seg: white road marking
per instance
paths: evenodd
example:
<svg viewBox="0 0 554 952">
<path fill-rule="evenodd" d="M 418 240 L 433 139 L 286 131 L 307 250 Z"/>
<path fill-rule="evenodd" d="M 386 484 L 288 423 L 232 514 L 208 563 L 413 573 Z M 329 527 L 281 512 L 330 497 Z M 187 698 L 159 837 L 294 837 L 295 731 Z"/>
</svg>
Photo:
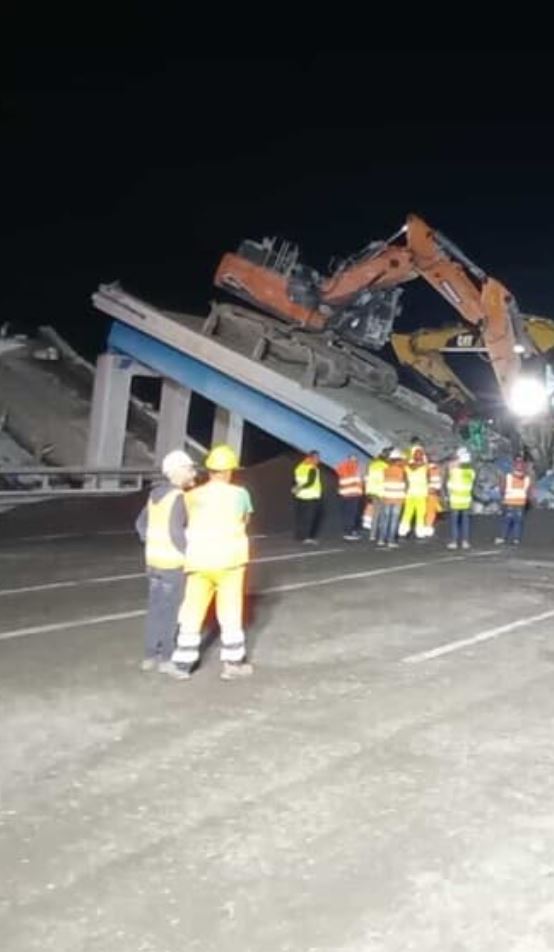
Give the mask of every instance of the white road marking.
<svg viewBox="0 0 554 952">
<path fill-rule="evenodd" d="M 107 537 L 118 536 L 136 536 L 135 530 L 129 529 L 122 529 L 120 530 L 103 530 L 87 532 L 74 532 L 43 534 L 18 537 L 12 540 L 14 542 L 26 542 L 55 541 L 76 538 L 88 538 L 91 536 Z M 256 540 L 269 538 L 267 534 L 255 534 L 249 538 Z"/>
<path fill-rule="evenodd" d="M 468 557 L 460 556 L 451 556 L 442 558 L 403 564 L 399 566 L 387 567 L 337 575 L 324 578 L 275 586 L 260 590 L 255 593 L 260 595 L 300 590 L 312 587 L 324 586 L 338 582 L 368 578 L 407 571 L 412 569 L 416 569 L 449 562 L 464 560 Z"/>
<path fill-rule="evenodd" d="M 285 561 L 295 559 L 301 559 L 345 552 L 345 548 L 339 547 L 341 548 L 317 549 L 318 550 L 296 552 L 270 556 L 266 556 L 251 560 L 250 564 L 271 562 L 278 561 Z"/>
<path fill-rule="evenodd" d="M 466 556 L 458 555 L 388 567 L 362 572 L 350 573 L 328 577 L 324 579 L 318 579 L 272 587 L 256 591 L 250 594 L 260 595 L 299 590 L 362 578 L 368 578 L 433 566 L 439 564 L 461 561 L 469 561 L 476 556 Z M 0 641 L 36 634 L 71 629 L 144 616 L 147 610 L 141 609 L 109 615 L 87 617 L 60 623 L 54 623 L 0 632 Z M 496 550 L 478 552 L 479 556 L 495 554 Z"/>
<path fill-rule="evenodd" d="M 35 634 L 40 634 L 106 623 L 144 616 L 147 610 L 137 610 L 92 617 L 87 617 L 75 620 L 59 623 L 53 623 L 46 625 L 33 626 L 4 632 L 0 632 L 0 640 L 7 640 Z"/>
<path fill-rule="evenodd" d="M 452 641 L 432 649 L 406 656 L 401 660 L 405 663 L 415 664 L 456 652 L 480 643 L 494 639 L 516 630 L 554 617 L 554 609 L 516 620 L 507 624 L 486 630 L 469 637 Z"/>
<path fill-rule="evenodd" d="M 121 581 L 131 580 L 143 578 L 146 573 L 143 572 L 118 575 L 67 580 L 61 581 L 0 590 L 0 597 L 19 595 L 61 589 L 73 588 L 81 586 L 99 585 Z"/>
<path fill-rule="evenodd" d="M 65 580 L 49 583 L 45 583 L 4 589 L 0 589 L 0 597 L 19 595 L 61 589 L 73 588 L 81 586 L 98 585 L 145 578 L 145 572 L 135 572 L 126 574 Z M 250 564 L 256 564 L 277 561 L 286 561 L 343 552 L 343 548 L 332 548 L 307 552 L 296 552 L 258 558 L 251 560 Z"/>
</svg>

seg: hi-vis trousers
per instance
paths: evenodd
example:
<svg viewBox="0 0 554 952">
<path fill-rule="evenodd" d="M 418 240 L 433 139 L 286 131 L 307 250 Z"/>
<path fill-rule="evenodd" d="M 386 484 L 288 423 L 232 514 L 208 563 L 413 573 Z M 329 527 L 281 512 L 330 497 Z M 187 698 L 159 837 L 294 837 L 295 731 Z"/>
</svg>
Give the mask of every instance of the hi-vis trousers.
<svg viewBox="0 0 554 952">
<path fill-rule="evenodd" d="M 426 496 L 419 497 L 407 496 L 399 528 L 399 536 L 403 537 L 407 536 L 411 529 L 414 518 L 415 516 L 415 534 L 417 538 L 424 538 L 426 534 L 426 528 L 425 521 L 427 505 L 427 500 Z"/>
<path fill-rule="evenodd" d="M 175 663 L 192 666 L 199 662 L 202 626 L 214 596 L 217 620 L 220 626 L 221 649 L 220 654 L 222 662 L 240 663 L 245 657 L 245 637 L 243 627 L 243 603 L 245 566 L 209 571 L 193 572 L 187 575 L 186 591 L 184 600 L 179 613 L 179 629 L 176 648 L 171 658 Z"/>
</svg>

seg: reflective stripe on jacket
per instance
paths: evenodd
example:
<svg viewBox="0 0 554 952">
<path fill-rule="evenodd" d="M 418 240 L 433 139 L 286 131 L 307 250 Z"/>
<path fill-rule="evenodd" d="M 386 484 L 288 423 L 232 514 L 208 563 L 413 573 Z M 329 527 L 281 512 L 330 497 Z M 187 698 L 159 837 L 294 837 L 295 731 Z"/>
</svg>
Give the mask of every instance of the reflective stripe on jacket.
<svg viewBox="0 0 554 952">
<path fill-rule="evenodd" d="M 440 466 L 435 463 L 430 463 L 428 469 L 429 489 L 434 492 L 439 493 L 442 488 L 442 475 Z"/>
<path fill-rule="evenodd" d="M 392 462 L 387 465 L 384 474 L 384 478 L 383 499 L 386 504 L 398 504 L 403 502 L 406 495 L 405 468 L 402 463 Z"/>
<path fill-rule="evenodd" d="M 338 494 L 344 497 L 360 497 L 363 493 L 363 483 L 360 466 L 357 460 L 346 459 L 337 465 L 336 470 L 338 481 Z"/>
<path fill-rule="evenodd" d="M 528 496 L 530 485 L 530 476 L 521 476 L 511 473 L 506 476 L 504 499 L 504 504 L 508 506 L 525 506 Z"/>
<path fill-rule="evenodd" d="M 459 465 L 454 465 L 449 472 L 447 485 L 450 508 L 454 510 L 466 510 L 471 508 L 473 486 L 476 476 L 475 470 L 471 466 Z"/>
<path fill-rule="evenodd" d="M 182 491 L 176 488 L 165 493 L 162 498 L 156 501 L 149 499 L 146 510 L 147 519 L 145 545 L 145 559 L 148 567 L 158 569 L 170 569 L 183 568 L 185 560 L 184 553 L 178 549 L 171 538 L 170 523 L 173 506 L 177 498 L 182 495 Z"/>
<path fill-rule="evenodd" d="M 365 483 L 365 491 L 368 496 L 373 496 L 378 498 L 382 498 L 384 493 L 384 486 L 385 474 L 388 464 L 386 460 L 380 459 L 376 459 L 369 463 Z"/>
</svg>

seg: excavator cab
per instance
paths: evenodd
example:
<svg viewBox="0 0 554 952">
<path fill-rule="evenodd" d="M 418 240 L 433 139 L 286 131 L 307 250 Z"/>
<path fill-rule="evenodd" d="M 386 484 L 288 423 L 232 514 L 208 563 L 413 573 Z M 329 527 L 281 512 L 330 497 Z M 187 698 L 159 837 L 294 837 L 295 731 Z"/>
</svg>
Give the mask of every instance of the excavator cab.
<svg viewBox="0 0 554 952">
<path fill-rule="evenodd" d="M 350 304 L 341 308 L 331 308 L 327 326 L 339 336 L 355 346 L 372 350 L 380 350 L 389 342 L 396 318 L 400 315 L 402 309 L 400 303 L 402 292 L 399 288 L 372 291 L 366 289 Z"/>
</svg>

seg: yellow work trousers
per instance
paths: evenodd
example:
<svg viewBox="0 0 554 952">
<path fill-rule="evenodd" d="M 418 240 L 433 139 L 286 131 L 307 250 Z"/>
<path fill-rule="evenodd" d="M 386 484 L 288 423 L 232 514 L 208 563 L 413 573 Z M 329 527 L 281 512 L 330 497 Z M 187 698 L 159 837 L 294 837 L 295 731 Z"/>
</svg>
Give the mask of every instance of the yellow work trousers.
<svg viewBox="0 0 554 952">
<path fill-rule="evenodd" d="M 221 647 L 221 660 L 227 662 L 241 662 L 245 655 L 245 639 L 243 627 L 243 606 L 245 566 L 210 571 L 192 572 L 187 577 L 185 597 L 179 613 L 179 629 L 176 648 L 172 657 L 174 662 L 191 666 L 197 663 L 199 659 L 202 627 L 212 601 L 215 596 L 216 616 L 220 627 Z"/>
<path fill-rule="evenodd" d="M 426 496 L 420 497 L 407 496 L 405 503 L 403 513 L 399 527 L 399 536 L 404 537 L 408 535 L 411 529 L 415 517 L 415 533 L 418 538 L 424 538 L 426 534 L 425 529 L 425 521 L 427 502 Z"/>
</svg>

